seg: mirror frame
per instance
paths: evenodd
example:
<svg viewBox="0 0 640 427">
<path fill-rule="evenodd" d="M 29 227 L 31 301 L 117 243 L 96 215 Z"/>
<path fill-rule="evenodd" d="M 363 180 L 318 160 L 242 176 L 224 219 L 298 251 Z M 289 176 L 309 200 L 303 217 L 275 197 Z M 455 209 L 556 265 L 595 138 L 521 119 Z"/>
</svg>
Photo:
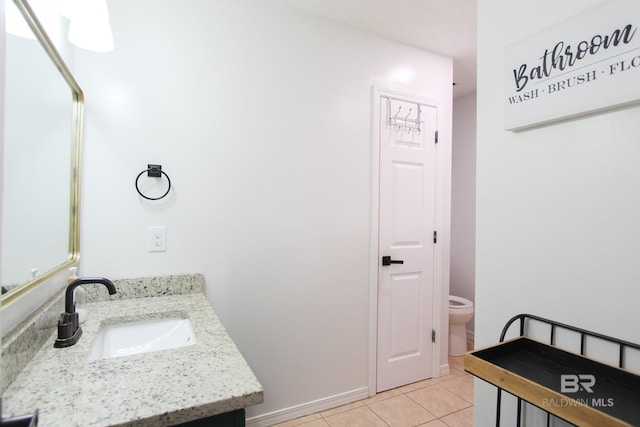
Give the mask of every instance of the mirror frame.
<svg viewBox="0 0 640 427">
<path fill-rule="evenodd" d="M 84 113 L 84 96 L 83 92 L 58 51 L 41 24 L 27 0 L 12 0 L 23 16 L 38 41 L 52 61 L 71 90 L 72 100 L 71 146 L 70 175 L 69 238 L 69 250 L 67 259 L 60 264 L 34 279 L 21 285 L 2 296 L 1 306 L 3 310 L 13 304 L 25 295 L 31 292 L 56 275 L 78 263 L 80 254 L 80 185 Z"/>
</svg>

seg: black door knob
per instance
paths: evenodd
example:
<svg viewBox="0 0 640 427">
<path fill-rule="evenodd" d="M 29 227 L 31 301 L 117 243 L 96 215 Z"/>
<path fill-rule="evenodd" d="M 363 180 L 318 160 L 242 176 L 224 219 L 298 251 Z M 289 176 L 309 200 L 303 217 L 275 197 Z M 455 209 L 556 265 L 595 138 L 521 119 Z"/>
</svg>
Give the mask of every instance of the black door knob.
<svg viewBox="0 0 640 427">
<path fill-rule="evenodd" d="M 405 262 L 402 260 L 392 260 L 390 256 L 383 256 L 382 259 L 382 264 L 383 266 L 387 266 L 393 264 L 402 264 Z"/>
</svg>

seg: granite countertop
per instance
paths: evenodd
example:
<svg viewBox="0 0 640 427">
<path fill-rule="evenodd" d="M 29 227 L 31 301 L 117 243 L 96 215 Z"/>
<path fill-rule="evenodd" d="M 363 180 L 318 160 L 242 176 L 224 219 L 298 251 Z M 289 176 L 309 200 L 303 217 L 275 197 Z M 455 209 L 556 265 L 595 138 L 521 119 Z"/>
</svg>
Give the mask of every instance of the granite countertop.
<svg viewBox="0 0 640 427">
<path fill-rule="evenodd" d="M 76 345 L 66 348 L 54 348 L 55 332 L 3 394 L 3 417 L 22 415 L 39 409 L 39 426 L 167 426 L 227 412 L 261 403 L 263 399 L 262 387 L 202 293 L 178 295 L 127 299 L 105 302 L 95 302 L 87 305 L 87 321 L 82 325 L 83 335 Z M 103 323 L 116 323 L 177 315 L 189 317 L 196 337 L 196 345 L 130 356 L 91 361 L 87 358 L 94 336 Z"/>
</svg>

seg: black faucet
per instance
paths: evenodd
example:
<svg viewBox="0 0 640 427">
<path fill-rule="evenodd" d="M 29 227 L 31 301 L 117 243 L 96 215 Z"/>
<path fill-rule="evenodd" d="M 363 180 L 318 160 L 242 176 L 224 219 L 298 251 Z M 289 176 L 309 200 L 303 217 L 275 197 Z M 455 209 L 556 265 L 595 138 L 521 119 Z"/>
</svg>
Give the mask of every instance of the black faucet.
<svg viewBox="0 0 640 427">
<path fill-rule="evenodd" d="M 117 292 L 115 285 L 109 279 L 96 277 L 88 277 L 86 278 L 79 278 L 69 284 L 66 290 L 65 301 L 65 313 L 62 314 L 58 323 L 58 338 L 55 340 L 54 347 L 59 348 L 71 346 L 77 343 L 82 334 L 82 330 L 79 325 L 78 314 L 75 310 L 74 295 L 74 291 L 78 286 L 88 284 L 102 284 L 106 286 L 111 296 Z"/>
</svg>

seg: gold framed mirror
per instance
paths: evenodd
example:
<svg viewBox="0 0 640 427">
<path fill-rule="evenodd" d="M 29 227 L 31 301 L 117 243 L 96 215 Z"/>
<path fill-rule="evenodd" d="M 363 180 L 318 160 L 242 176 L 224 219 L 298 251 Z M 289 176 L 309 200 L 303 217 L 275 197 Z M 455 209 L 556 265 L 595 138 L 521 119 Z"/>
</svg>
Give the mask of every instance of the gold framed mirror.
<svg viewBox="0 0 640 427">
<path fill-rule="evenodd" d="M 84 94 L 27 0 L 14 0 L 6 2 L 7 12 L 14 5 L 24 21 L 20 24 L 30 30 L 33 40 L 7 33 L 5 74 L 5 116 L 3 166 L 2 225 L 2 249 L 0 253 L 0 280 L 3 290 L 1 305 L 5 309 L 49 279 L 77 263 L 79 259 L 79 210 L 81 155 L 83 132 Z"/>
</svg>

